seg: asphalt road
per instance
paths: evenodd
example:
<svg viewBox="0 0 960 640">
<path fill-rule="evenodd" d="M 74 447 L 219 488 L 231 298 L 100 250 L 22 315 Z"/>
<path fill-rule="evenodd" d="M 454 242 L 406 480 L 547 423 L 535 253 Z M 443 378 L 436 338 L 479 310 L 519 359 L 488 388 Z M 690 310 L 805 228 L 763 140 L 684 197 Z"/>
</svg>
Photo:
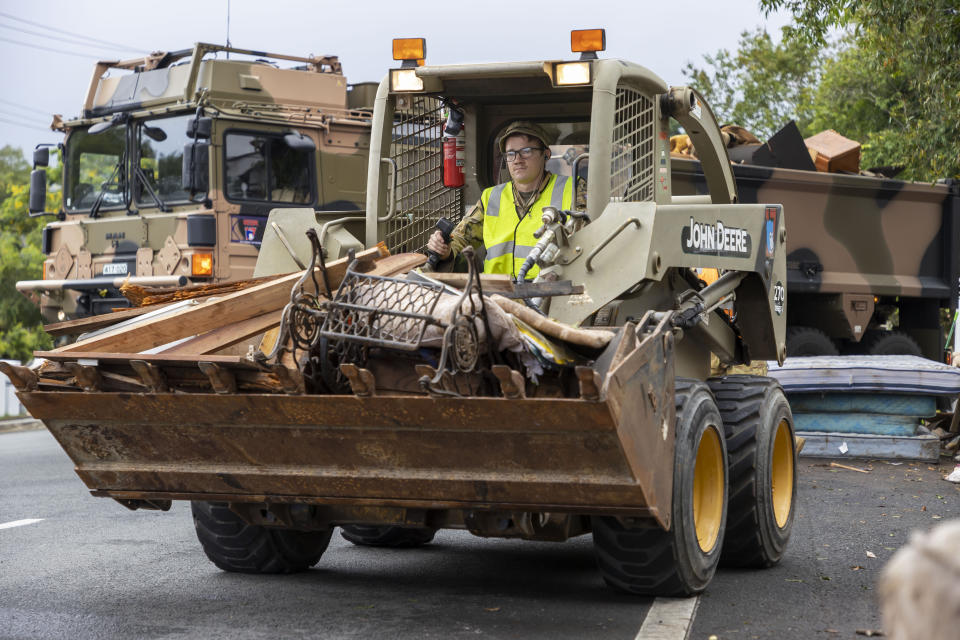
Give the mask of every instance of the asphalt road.
<svg viewBox="0 0 960 640">
<path fill-rule="evenodd" d="M 439 532 L 435 543 L 421 549 L 397 551 L 356 547 L 336 536 L 317 568 L 296 576 L 251 576 L 222 573 L 205 558 L 195 538 L 188 505 L 176 504 L 170 512 L 130 512 L 111 500 L 92 498 L 72 470 L 72 464 L 45 430 L 0 434 L 0 638 L 635 638 L 651 610 L 652 600 L 621 595 L 606 589 L 595 570 L 589 535 L 561 544 L 479 539 L 461 532 Z M 699 601 L 689 638 L 857 638 L 856 630 L 881 628 L 873 589 L 880 568 L 913 528 L 926 528 L 947 517 L 958 517 L 960 489 L 940 479 L 950 469 L 914 464 L 843 462 L 870 471 L 861 474 L 804 459 L 801 464 L 798 516 L 788 554 L 779 566 L 765 571 L 721 571 Z M 9 527 L 4 524 L 34 519 L 38 522 Z"/>
</svg>

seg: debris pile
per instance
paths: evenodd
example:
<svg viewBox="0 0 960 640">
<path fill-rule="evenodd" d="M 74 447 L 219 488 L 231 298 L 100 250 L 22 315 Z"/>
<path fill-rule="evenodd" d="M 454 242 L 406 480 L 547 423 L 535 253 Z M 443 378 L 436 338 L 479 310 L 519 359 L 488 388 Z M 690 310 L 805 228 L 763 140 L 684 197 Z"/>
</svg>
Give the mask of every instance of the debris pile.
<svg viewBox="0 0 960 640">
<path fill-rule="evenodd" d="M 223 285 L 193 287 L 169 293 L 126 288 L 135 301 L 152 304 L 47 326 L 52 336 L 81 333 L 79 340 L 51 351 L 35 353 L 41 365 L 35 370 L 6 364 L 4 370 L 16 386 L 28 389 L 66 389 L 129 392 L 201 391 L 232 392 L 242 390 L 270 393 L 287 393 L 303 388 L 297 365 L 291 360 L 268 363 L 252 358 L 264 336 L 281 325 L 282 313 L 291 298 L 291 288 L 303 279 L 304 272 Z M 383 245 L 356 254 L 357 265 L 373 274 L 388 276 L 404 273 L 422 264 L 426 258 L 419 254 L 390 255 Z M 324 283 L 308 277 L 308 285 L 319 298 L 326 298 L 328 289 L 339 285 L 350 263 L 347 258 L 326 264 Z M 246 354 L 236 353 L 238 344 Z"/>
<path fill-rule="evenodd" d="M 545 318 L 512 299 L 582 292 L 582 288 L 567 282 L 516 285 L 505 276 L 481 276 L 472 268 L 470 274 L 435 274 L 435 279 L 414 270 L 427 260 L 421 253 L 391 255 L 382 245 L 325 265 L 315 233 L 307 232 L 315 245 L 311 263 L 304 271 L 239 282 L 166 291 L 123 287 L 130 300 L 145 305 L 46 327 L 52 336 L 81 334 L 76 342 L 37 355 L 35 368 L 2 364 L 2 369 L 20 390 L 53 390 L 140 393 L 263 393 L 286 394 L 327 393 L 366 396 L 379 392 L 441 395 L 461 393 L 452 380 L 466 381 L 470 395 L 525 394 L 528 384 L 540 384 L 545 371 L 560 372 L 559 379 L 576 379 L 578 365 L 590 363 L 616 335 L 611 331 L 578 329 Z"/>
<path fill-rule="evenodd" d="M 937 398 L 955 399 L 960 392 L 960 370 L 916 356 L 791 357 L 780 367 L 774 362 L 769 363 L 769 374 L 780 381 L 790 402 L 798 433 L 807 439 L 805 454 L 814 456 L 937 460 L 941 452 L 941 442 L 956 449 L 960 442 L 954 414 L 937 414 Z"/>
<path fill-rule="evenodd" d="M 895 167 L 881 167 L 862 170 L 860 166 L 861 144 L 831 129 L 827 129 L 807 138 L 803 137 L 794 121 L 790 121 L 764 142 L 742 127 L 734 125 L 724 125 L 721 130 L 723 139 L 732 163 L 831 173 L 893 176 L 900 171 Z M 697 158 L 696 150 L 687 134 L 678 134 L 670 138 L 671 156 L 678 158 Z"/>
</svg>

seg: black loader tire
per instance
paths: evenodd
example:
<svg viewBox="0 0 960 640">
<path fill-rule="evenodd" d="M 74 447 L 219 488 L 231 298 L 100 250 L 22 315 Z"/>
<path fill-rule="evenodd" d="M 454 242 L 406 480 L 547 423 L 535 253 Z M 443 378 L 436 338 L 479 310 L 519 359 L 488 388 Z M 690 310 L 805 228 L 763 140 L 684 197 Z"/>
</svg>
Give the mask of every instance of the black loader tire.
<svg viewBox="0 0 960 640">
<path fill-rule="evenodd" d="M 786 357 L 818 356 L 835 356 L 840 354 L 836 345 L 825 333 L 818 329 L 810 327 L 801 327 L 796 326 L 787 328 L 786 341 Z"/>
<path fill-rule="evenodd" d="M 317 563 L 329 544 L 333 529 L 325 531 L 301 531 L 248 524 L 225 503 L 193 501 L 191 507 L 198 538 L 207 557 L 220 569 L 231 572 L 262 574 L 295 573 L 306 570 Z"/>
<path fill-rule="evenodd" d="M 792 413 L 788 402 L 778 382 L 770 377 L 743 375 L 731 375 L 707 380 L 723 416 L 729 462 L 729 497 L 725 541 L 721 559 L 722 566 L 749 567 L 770 567 L 779 562 L 788 544 L 794 520 L 797 482 L 797 460 Z"/>
<path fill-rule="evenodd" d="M 342 525 L 341 530 L 342 537 L 355 545 L 394 548 L 408 548 L 419 547 L 432 541 L 437 529 L 426 527 L 381 526 L 364 525 Z"/>
<path fill-rule="evenodd" d="M 918 343 L 908 334 L 898 331 L 878 331 L 867 333 L 862 342 L 863 352 L 869 355 L 913 355 L 923 357 L 922 351 Z"/>
<path fill-rule="evenodd" d="M 655 524 L 627 527 L 616 517 L 592 517 L 594 548 L 600 572 L 606 583 L 616 589 L 635 594 L 655 596 L 687 596 L 703 591 L 715 573 L 722 549 L 727 507 L 726 450 L 724 444 L 722 418 L 707 384 L 694 380 L 676 379 L 676 428 L 671 529 L 667 532 Z M 698 521 L 704 542 L 698 540 Z M 695 519 L 695 502 L 698 506 L 699 517 Z"/>
</svg>

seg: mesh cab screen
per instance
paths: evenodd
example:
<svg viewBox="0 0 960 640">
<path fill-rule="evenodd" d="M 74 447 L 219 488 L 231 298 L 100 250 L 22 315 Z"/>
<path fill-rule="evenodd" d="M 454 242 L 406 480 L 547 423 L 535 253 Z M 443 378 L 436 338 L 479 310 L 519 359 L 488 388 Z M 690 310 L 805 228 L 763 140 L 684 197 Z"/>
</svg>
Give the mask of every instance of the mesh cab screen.
<svg viewBox="0 0 960 640">
<path fill-rule="evenodd" d="M 654 138 L 655 134 L 653 102 L 641 93 L 625 87 L 619 87 L 617 91 L 613 135 L 611 177 L 611 200 L 625 202 L 652 201 L 654 197 Z"/>
<path fill-rule="evenodd" d="M 397 168 L 396 213 L 385 225 L 383 238 L 391 252 L 417 252 L 423 249 L 439 218 L 444 217 L 457 223 L 463 215 L 462 193 L 460 189 L 444 187 L 442 179 L 442 135 L 446 120 L 441 100 L 427 96 L 410 96 L 409 108 L 396 110 L 390 154 Z"/>
</svg>

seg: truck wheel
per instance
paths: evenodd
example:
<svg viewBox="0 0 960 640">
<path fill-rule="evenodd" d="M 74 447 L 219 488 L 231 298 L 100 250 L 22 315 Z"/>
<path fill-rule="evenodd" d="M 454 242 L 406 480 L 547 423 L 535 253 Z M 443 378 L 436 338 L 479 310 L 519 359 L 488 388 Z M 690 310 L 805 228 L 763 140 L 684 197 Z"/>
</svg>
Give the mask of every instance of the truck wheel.
<svg viewBox="0 0 960 640">
<path fill-rule="evenodd" d="M 818 329 L 810 327 L 788 327 L 786 337 L 786 357 L 818 356 L 835 356 L 840 354 L 834 342 L 824 333 Z"/>
<path fill-rule="evenodd" d="M 872 332 L 863 338 L 863 351 L 870 355 L 913 355 L 922 357 L 923 353 L 919 345 L 910 335 L 897 331 Z"/>
<path fill-rule="evenodd" d="M 779 562 L 785 551 L 792 529 L 796 491 L 796 456 L 792 412 L 783 391 L 775 380 L 767 377 L 743 375 L 729 376 L 708 380 L 723 417 L 729 461 L 729 498 L 725 540 L 721 561 L 724 566 L 751 567 L 769 567 Z"/>
<path fill-rule="evenodd" d="M 328 546 L 333 531 L 302 531 L 252 525 L 245 522 L 224 503 L 194 501 L 191 505 L 197 536 L 206 555 L 216 566 L 225 571 L 262 574 L 293 573 L 303 571 L 316 564 Z"/>
<path fill-rule="evenodd" d="M 671 530 L 666 531 L 656 525 L 629 527 L 615 517 L 592 517 L 594 547 L 600 571 L 606 583 L 617 589 L 636 594 L 658 596 L 683 596 L 701 592 L 713 577 L 720 559 L 727 513 L 727 455 L 722 432 L 723 421 L 707 385 L 698 381 L 678 379 L 676 383 L 676 421 Z"/>
<path fill-rule="evenodd" d="M 345 525 L 340 528 L 342 537 L 355 545 L 396 548 L 409 548 L 421 546 L 430 542 L 434 537 L 436 529 L 424 527 L 379 526 L 360 525 Z"/>
</svg>

